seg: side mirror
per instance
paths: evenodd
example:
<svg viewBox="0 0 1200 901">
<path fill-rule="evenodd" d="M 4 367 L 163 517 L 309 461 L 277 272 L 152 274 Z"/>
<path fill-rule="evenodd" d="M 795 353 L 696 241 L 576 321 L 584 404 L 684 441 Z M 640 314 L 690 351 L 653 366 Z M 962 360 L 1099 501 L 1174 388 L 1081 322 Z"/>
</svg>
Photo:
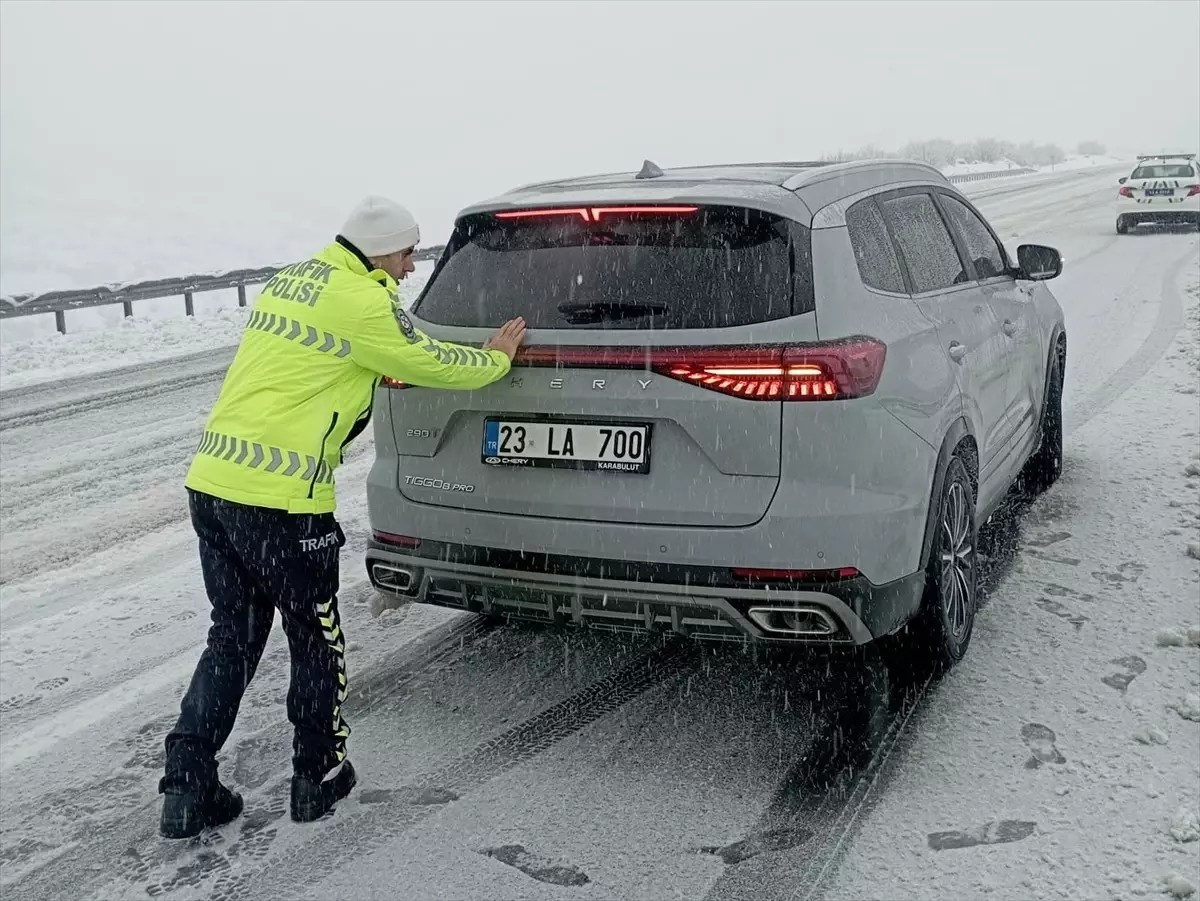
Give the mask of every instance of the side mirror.
<svg viewBox="0 0 1200 901">
<path fill-rule="evenodd" d="M 1018 247 L 1018 258 L 1019 270 L 1016 277 L 1021 280 L 1038 281 L 1050 280 L 1057 277 L 1062 273 L 1063 265 L 1061 254 L 1054 248 L 1042 245 L 1028 244 L 1023 244 Z"/>
<path fill-rule="evenodd" d="M 1121 177 L 1118 181 L 1119 184 L 1124 185 L 1128 179 L 1127 177 Z"/>
</svg>

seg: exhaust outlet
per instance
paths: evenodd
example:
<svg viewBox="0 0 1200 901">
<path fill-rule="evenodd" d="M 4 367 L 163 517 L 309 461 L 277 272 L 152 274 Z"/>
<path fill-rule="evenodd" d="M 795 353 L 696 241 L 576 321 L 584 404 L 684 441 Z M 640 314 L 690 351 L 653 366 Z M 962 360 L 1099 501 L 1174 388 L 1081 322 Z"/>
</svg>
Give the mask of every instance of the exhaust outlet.
<svg viewBox="0 0 1200 901">
<path fill-rule="evenodd" d="M 753 607 L 748 612 L 749 618 L 766 632 L 781 635 L 820 637 L 828 637 L 838 634 L 838 626 L 828 613 L 820 607 L 796 606 L 792 607 Z"/>
<path fill-rule="evenodd" d="M 413 583 L 413 571 L 406 568 L 384 563 L 374 563 L 371 570 L 372 578 L 378 588 L 398 594 L 405 594 L 409 592 Z"/>
</svg>

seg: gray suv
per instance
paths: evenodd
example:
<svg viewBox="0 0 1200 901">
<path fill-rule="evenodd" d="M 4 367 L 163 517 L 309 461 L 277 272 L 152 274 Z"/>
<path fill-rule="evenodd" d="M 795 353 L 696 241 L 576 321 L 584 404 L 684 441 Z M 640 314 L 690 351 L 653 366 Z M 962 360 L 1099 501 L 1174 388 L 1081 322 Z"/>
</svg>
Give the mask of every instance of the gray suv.
<svg viewBox="0 0 1200 901">
<path fill-rule="evenodd" d="M 905 629 L 917 631 L 946 665 L 962 657 L 970 641 L 976 603 L 976 532 L 1018 480 L 1037 493 L 1058 478 L 1062 457 L 1061 403 L 1066 344 L 1062 310 L 1043 282 L 1062 272 L 1055 249 L 1023 244 L 1014 263 L 984 218 L 935 168 L 912 161 L 776 163 L 662 170 L 648 161 L 641 171 L 532 184 L 462 211 L 436 269 L 410 311 L 414 323 L 436 338 L 479 346 L 503 322 L 521 314 L 531 330 L 509 376 L 484 390 L 464 394 L 383 382 L 376 398 L 375 459 L 367 490 L 372 532 L 365 564 L 376 589 L 405 599 L 499 616 L 631 630 L 668 630 L 702 639 L 863 644 Z"/>
</svg>

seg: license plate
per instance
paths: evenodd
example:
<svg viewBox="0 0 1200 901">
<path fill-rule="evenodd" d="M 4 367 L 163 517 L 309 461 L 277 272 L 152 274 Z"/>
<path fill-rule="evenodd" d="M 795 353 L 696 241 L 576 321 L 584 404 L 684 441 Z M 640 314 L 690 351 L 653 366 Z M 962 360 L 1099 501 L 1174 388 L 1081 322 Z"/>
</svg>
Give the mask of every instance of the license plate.
<svg viewBox="0 0 1200 901">
<path fill-rule="evenodd" d="M 1145 190 L 1146 196 L 1174 196 L 1174 189 L 1168 188 L 1149 188 Z"/>
<path fill-rule="evenodd" d="M 647 424 L 607 424 L 572 422 L 545 422 L 498 420 L 487 420 L 485 424 L 482 459 L 487 465 L 557 468 L 637 474 L 649 473 L 651 427 Z"/>
</svg>

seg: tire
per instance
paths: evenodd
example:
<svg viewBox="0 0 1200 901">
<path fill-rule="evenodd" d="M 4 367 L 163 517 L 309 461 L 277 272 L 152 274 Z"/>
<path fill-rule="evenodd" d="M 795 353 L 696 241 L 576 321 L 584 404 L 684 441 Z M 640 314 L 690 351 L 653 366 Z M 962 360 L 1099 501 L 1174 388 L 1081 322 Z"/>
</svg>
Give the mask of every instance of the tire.
<svg viewBox="0 0 1200 901">
<path fill-rule="evenodd" d="M 1029 495 L 1038 496 L 1050 488 L 1061 475 L 1063 463 L 1063 421 L 1062 406 L 1063 372 L 1059 356 L 1057 352 L 1052 354 L 1047 389 L 1039 426 L 1039 446 L 1026 463 L 1022 475 L 1023 487 Z"/>
<path fill-rule="evenodd" d="M 977 604 L 978 560 L 974 489 L 964 460 L 957 453 L 950 459 L 936 511 L 937 525 L 926 571 L 925 587 L 921 610 L 914 620 L 910 635 L 916 644 L 914 650 L 941 669 L 947 669 L 963 658 L 970 643 Z"/>
<path fill-rule="evenodd" d="M 1127 221 L 1124 216 L 1119 216 L 1116 221 L 1116 232 L 1120 235 L 1128 234 L 1129 226 Z"/>
</svg>

